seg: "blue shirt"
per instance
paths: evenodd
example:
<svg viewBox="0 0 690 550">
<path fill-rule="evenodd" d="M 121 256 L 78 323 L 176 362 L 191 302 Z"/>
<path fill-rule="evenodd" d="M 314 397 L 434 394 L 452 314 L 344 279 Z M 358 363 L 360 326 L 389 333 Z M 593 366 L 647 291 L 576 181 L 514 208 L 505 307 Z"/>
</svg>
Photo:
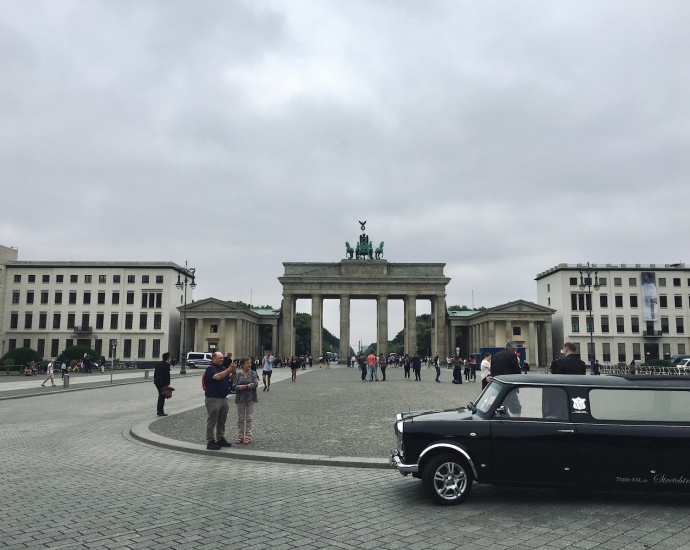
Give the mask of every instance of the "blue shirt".
<svg viewBox="0 0 690 550">
<path fill-rule="evenodd" d="M 206 370 L 204 374 L 206 387 L 205 394 L 206 397 L 215 398 L 225 398 L 230 392 L 230 377 L 229 375 L 219 380 L 213 379 L 214 375 L 224 371 L 223 367 L 217 367 L 212 363 Z"/>
</svg>

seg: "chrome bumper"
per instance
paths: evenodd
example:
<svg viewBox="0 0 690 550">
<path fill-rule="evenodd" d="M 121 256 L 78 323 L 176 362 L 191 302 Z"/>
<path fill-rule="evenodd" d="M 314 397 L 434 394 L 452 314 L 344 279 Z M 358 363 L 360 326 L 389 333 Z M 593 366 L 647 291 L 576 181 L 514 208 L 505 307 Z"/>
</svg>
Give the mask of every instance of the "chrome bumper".
<svg viewBox="0 0 690 550">
<path fill-rule="evenodd" d="M 417 473 L 419 469 L 417 464 L 404 464 L 400 455 L 397 450 L 392 450 L 389 463 L 391 467 L 396 468 L 401 474 L 405 476 L 411 473 Z"/>
</svg>

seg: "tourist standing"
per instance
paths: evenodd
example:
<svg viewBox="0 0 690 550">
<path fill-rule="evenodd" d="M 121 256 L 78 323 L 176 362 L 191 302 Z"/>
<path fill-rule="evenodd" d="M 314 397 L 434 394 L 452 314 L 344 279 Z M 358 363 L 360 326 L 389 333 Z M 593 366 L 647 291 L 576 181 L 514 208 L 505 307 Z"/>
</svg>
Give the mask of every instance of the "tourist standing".
<svg viewBox="0 0 690 550">
<path fill-rule="evenodd" d="M 463 362 L 461 358 L 456 354 L 453 359 L 453 382 L 457 384 L 462 384 L 462 364 Z"/>
<path fill-rule="evenodd" d="M 265 356 L 262 361 L 262 378 L 264 386 L 263 392 L 270 391 L 270 386 L 273 364 L 275 359 L 271 354 L 270 350 L 267 350 Z"/>
<path fill-rule="evenodd" d="M 41 387 L 45 387 L 45 382 L 49 381 L 50 379 L 53 387 L 55 386 L 54 377 L 54 364 L 52 360 L 50 360 L 46 367 L 46 373 L 47 377 L 44 381 Z"/>
<path fill-rule="evenodd" d="M 404 378 L 409 379 L 410 379 L 410 359 L 408 354 L 405 354 L 403 361 L 404 374 Z"/>
<path fill-rule="evenodd" d="M 491 363 L 492 357 L 490 352 L 486 352 L 480 366 L 481 370 L 480 374 L 482 383 L 482 389 L 484 389 L 489 382 L 491 377 Z"/>
<path fill-rule="evenodd" d="M 157 410 L 157 416 L 168 416 L 164 412 L 165 397 L 162 395 L 162 391 L 170 385 L 170 372 L 169 353 L 165 352 L 162 357 L 162 361 L 156 364 L 154 372 L 154 384 L 158 391 Z"/>
<path fill-rule="evenodd" d="M 375 355 L 371 352 L 367 357 L 367 361 L 369 372 L 369 381 L 373 381 L 375 377 L 378 382 L 377 369 L 377 359 Z"/>
<path fill-rule="evenodd" d="M 435 359 L 435 363 L 436 377 L 435 382 L 440 383 L 441 383 L 439 379 L 441 371 L 441 359 L 438 353 L 437 352 Z"/>
<path fill-rule="evenodd" d="M 491 361 L 491 376 L 494 377 L 500 375 L 520 374 L 520 368 L 516 353 L 518 345 L 513 341 L 506 342 L 506 348 L 493 355 Z"/>
<path fill-rule="evenodd" d="M 238 436 L 236 443 L 250 444 L 252 441 L 251 436 L 255 406 L 258 401 L 257 391 L 258 383 L 258 374 L 250 369 L 250 363 L 247 358 L 243 358 L 240 362 L 241 370 L 237 375 L 236 380 L 236 392 L 235 403 L 237 408 L 238 420 Z"/>
<path fill-rule="evenodd" d="M 205 403 L 207 411 L 207 423 L 206 430 L 207 450 L 218 450 L 222 447 L 229 447 L 232 445 L 224 438 L 226 420 L 229 408 L 227 396 L 230 392 L 230 380 L 235 377 L 236 368 L 234 364 L 223 370 L 223 356 L 221 352 L 214 352 L 212 356 L 212 364 L 205 370 L 203 382 L 205 389 Z M 248 369 L 251 365 L 250 359 L 244 358 Z"/>
<path fill-rule="evenodd" d="M 419 357 L 417 352 L 415 352 L 413 357 L 412 360 L 412 368 L 414 372 L 415 376 L 415 381 L 421 381 L 421 358 Z"/>
<path fill-rule="evenodd" d="M 381 370 L 382 374 L 382 381 L 386 381 L 386 376 L 387 360 L 385 356 L 381 353 L 379 357 L 379 366 Z"/>
<path fill-rule="evenodd" d="M 470 363 L 470 367 L 471 379 L 472 382 L 476 382 L 476 374 L 478 366 L 477 364 L 476 357 L 472 356 Z"/>
<path fill-rule="evenodd" d="M 293 355 L 291 359 L 290 360 L 290 366 L 292 373 L 292 378 L 291 378 L 293 382 L 296 382 L 296 377 L 297 371 L 300 365 L 299 361 L 297 357 Z"/>
<path fill-rule="evenodd" d="M 575 344 L 571 342 L 566 342 L 563 347 L 563 351 L 564 357 L 558 359 L 551 364 L 551 372 L 554 374 L 586 375 L 586 364 L 582 361 L 577 353 L 577 348 Z"/>
<path fill-rule="evenodd" d="M 356 359 L 359 368 L 361 372 L 361 377 L 362 381 L 366 381 L 367 368 L 367 364 L 366 360 L 362 355 L 358 355 Z"/>
</svg>

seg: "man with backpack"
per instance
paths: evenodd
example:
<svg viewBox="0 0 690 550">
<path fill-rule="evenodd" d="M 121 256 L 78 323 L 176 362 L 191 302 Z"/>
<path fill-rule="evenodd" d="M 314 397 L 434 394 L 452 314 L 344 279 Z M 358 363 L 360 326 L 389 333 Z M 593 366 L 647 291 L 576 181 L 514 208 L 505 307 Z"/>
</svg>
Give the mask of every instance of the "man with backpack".
<svg viewBox="0 0 690 550">
<path fill-rule="evenodd" d="M 205 391 L 205 402 L 207 410 L 207 426 L 206 430 L 207 450 L 219 450 L 223 447 L 230 447 L 231 445 L 224 437 L 226 420 L 229 408 L 227 396 L 230 392 L 230 381 L 235 377 L 236 367 L 233 362 L 223 371 L 223 353 L 215 352 L 212 357 L 212 363 L 206 370 L 202 378 L 202 386 Z"/>
</svg>

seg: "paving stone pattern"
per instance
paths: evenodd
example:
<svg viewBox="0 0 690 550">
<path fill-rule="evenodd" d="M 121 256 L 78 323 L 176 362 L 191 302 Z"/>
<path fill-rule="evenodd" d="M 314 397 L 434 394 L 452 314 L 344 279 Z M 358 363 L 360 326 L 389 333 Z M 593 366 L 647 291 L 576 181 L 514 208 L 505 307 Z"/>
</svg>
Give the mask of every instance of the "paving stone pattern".
<svg viewBox="0 0 690 550">
<path fill-rule="evenodd" d="M 435 506 L 424 495 L 420 482 L 387 470 L 366 470 L 247 462 L 175 452 L 133 441 L 125 436 L 131 425 L 155 416 L 155 389 L 146 383 L 0 402 L 0 548 L 105 548 L 162 549 L 166 548 L 347 549 L 435 549 L 470 548 L 553 549 L 572 548 L 631 549 L 690 549 L 690 498 L 681 496 L 598 493 L 568 493 L 546 490 L 521 490 L 478 486 L 464 505 L 447 508 Z M 177 380 L 175 397 L 165 408 L 170 412 L 193 405 L 198 399 L 198 377 Z"/>
</svg>

